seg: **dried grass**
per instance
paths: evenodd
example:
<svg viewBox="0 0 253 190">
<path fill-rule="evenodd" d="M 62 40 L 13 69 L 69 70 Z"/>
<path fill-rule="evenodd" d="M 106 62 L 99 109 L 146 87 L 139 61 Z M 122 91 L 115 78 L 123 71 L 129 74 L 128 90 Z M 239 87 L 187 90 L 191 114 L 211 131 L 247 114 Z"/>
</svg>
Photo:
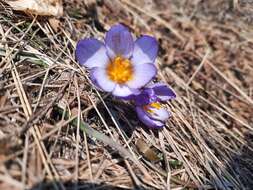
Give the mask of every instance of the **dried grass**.
<svg viewBox="0 0 253 190">
<path fill-rule="evenodd" d="M 253 146 L 252 142 L 253 136 L 253 101 L 252 96 L 253 72 L 252 39 L 250 14 L 243 14 L 251 11 L 249 3 L 237 1 L 176 1 L 115 0 L 111 1 L 72 1 L 65 1 L 64 16 L 59 18 L 34 17 L 13 11 L 4 3 L 0 2 L 0 33 L 1 37 L 0 52 L 0 189 L 130 189 L 134 188 L 155 189 L 253 189 Z M 101 38 L 111 25 L 120 22 L 126 24 L 136 35 L 147 34 L 154 35 L 160 42 L 160 51 L 158 60 L 159 72 L 158 80 L 170 84 L 177 92 L 177 99 L 166 104 L 167 108 L 173 113 L 164 130 L 156 131 L 147 130 L 138 120 L 130 104 L 121 102 L 109 95 L 97 91 L 91 84 L 85 70 L 79 67 L 74 58 L 74 51 L 77 40 L 89 36 Z"/>
</svg>

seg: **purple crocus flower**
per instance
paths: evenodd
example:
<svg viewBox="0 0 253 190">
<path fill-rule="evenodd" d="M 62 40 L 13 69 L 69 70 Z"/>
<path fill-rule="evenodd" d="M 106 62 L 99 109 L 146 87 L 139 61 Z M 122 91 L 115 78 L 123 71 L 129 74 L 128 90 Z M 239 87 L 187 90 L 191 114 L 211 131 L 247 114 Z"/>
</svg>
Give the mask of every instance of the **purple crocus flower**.
<svg viewBox="0 0 253 190">
<path fill-rule="evenodd" d="M 87 67 L 90 71 L 91 79 L 95 86 L 106 92 L 110 92 L 114 95 L 120 97 L 126 97 L 130 95 L 139 93 L 139 89 L 149 83 L 156 74 L 157 70 L 154 63 L 157 56 L 158 46 L 156 39 L 146 35 L 141 37 L 134 41 L 132 35 L 124 25 L 119 24 L 111 27 L 111 28 L 107 33 L 105 37 L 105 43 L 93 38 L 89 38 L 81 40 L 78 42 L 76 50 L 76 57 L 80 65 Z"/>
<path fill-rule="evenodd" d="M 161 102 L 176 98 L 176 95 L 174 91 L 163 83 L 155 83 L 157 84 L 152 84 L 143 89 L 140 94 L 136 95 L 134 95 L 131 97 L 134 102 L 136 106 L 136 111 L 139 118 L 145 125 L 151 128 L 161 128 L 163 127 L 166 120 L 170 117 L 170 113 L 165 109 L 162 107 Z"/>
</svg>

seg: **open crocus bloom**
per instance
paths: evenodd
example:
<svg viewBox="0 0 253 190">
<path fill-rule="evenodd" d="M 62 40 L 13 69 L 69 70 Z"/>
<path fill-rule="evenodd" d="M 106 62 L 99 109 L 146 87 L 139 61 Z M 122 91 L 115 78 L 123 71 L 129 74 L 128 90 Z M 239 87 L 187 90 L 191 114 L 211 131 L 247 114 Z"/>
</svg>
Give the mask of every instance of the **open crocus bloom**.
<svg viewBox="0 0 253 190">
<path fill-rule="evenodd" d="M 91 79 L 94 85 L 106 92 L 110 92 L 114 95 L 120 97 L 126 97 L 130 95 L 139 93 L 139 89 L 149 83 L 156 74 L 157 70 L 154 63 L 157 55 L 158 47 L 157 42 L 154 37 L 147 36 L 143 36 L 139 38 L 134 42 L 131 34 L 125 26 L 119 24 L 112 27 L 107 33 L 105 39 L 105 43 L 93 38 L 83 39 L 78 42 L 76 50 L 76 57 L 79 63 L 91 70 L 90 75 L 91 75 Z"/>
<path fill-rule="evenodd" d="M 165 121 L 169 118 L 170 114 L 167 110 L 163 108 L 160 102 L 162 101 L 166 101 L 172 99 L 174 99 L 176 96 L 175 92 L 164 84 L 160 83 L 156 84 L 152 84 L 143 89 L 141 93 L 131 97 L 134 102 L 136 106 L 136 111 L 139 118 L 145 125 L 151 128 L 162 128 L 164 125 Z"/>
</svg>

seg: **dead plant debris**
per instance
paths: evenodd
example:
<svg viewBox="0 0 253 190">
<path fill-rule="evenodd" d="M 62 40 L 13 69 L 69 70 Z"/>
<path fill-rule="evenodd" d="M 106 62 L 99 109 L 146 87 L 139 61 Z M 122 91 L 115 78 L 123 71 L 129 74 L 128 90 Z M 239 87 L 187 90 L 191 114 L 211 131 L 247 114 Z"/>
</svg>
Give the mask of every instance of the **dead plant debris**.
<svg viewBox="0 0 253 190">
<path fill-rule="evenodd" d="M 253 189 L 253 142 L 253 56 L 252 25 L 249 14 L 244 14 L 244 10 L 250 13 L 250 1 L 181 1 L 107 0 L 87 1 L 72 0 L 63 2 L 64 8 L 63 16 L 57 18 L 33 16 L 13 10 L 1 0 L 0 25 L 0 184 L 0 189 L 129 189 L 135 188 L 154 189 Z M 160 47 L 158 63 L 159 73 L 157 80 L 169 83 L 176 91 L 178 96 L 176 100 L 165 105 L 173 114 L 165 128 L 159 131 L 148 130 L 138 121 L 131 105 L 121 103 L 109 95 L 98 92 L 89 82 L 86 71 L 75 62 L 74 51 L 77 40 L 92 36 L 100 39 L 114 23 L 124 23 L 138 36 L 142 34 L 153 34 L 159 41 Z"/>
</svg>

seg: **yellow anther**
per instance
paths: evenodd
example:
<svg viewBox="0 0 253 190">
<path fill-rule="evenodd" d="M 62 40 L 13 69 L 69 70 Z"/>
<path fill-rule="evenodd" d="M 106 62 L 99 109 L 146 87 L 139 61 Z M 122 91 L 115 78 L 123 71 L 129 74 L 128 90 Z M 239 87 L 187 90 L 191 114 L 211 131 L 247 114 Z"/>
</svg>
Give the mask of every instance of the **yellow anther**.
<svg viewBox="0 0 253 190">
<path fill-rule="evenodd" d="M 161 108 L 161 104 L 157 102 L 153 102 L 149 104 L 144 106 L 143 107 L 144 110 L 150 113 L 154 113 L 155 112 L 151 109 L 154 108 L 159 110 Z"/>
<path fill-rule="evenodd" d="M 123 84 L 132 79 L 133 77 L 133 68 L 131 62 L 127 59 L 125 59 L 119 56 L 117 56 L 113 61 L 109 63 L 106 69 L 108 75 L 111 80 L 119 84 Z"/>
</svg>

